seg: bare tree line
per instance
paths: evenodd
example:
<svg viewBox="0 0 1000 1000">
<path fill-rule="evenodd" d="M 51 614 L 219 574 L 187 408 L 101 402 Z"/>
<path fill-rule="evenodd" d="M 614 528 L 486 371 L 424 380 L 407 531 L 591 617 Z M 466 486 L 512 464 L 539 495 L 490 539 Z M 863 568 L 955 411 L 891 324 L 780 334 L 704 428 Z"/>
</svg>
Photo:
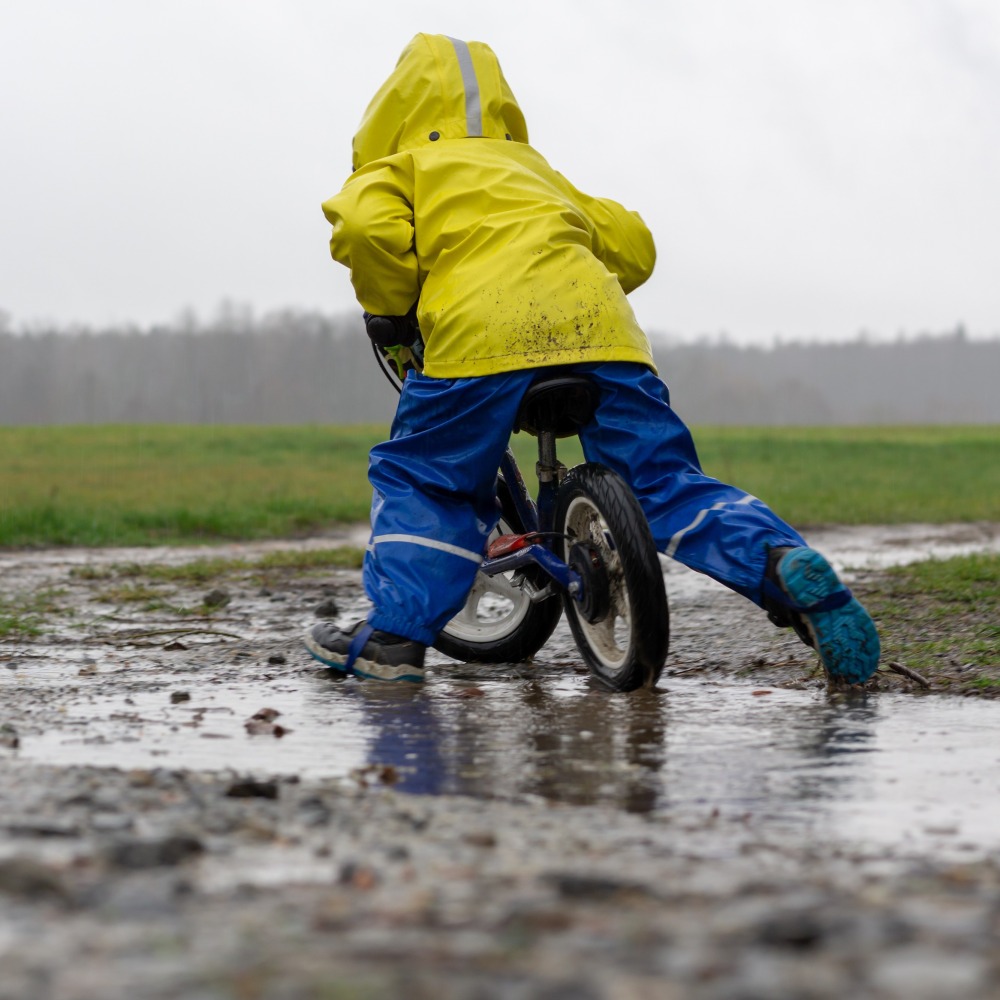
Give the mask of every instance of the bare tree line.
<svg viewBox="0 0 1000 1000">
<path fill-rule="evenodd" d="M 397 399 L 375 364 L 359 316 L 333 316 L 297 311 L 273 313 L 258 319 L 248 311 L 229 307 L 207 324 L 187 315 L 174 323 L 143 330 L 132 327 L 99 330 L 42 328 L 14 331 L 0 321 L 0 425 L 30 425 L 90 423 L 223 423 L 264 424 L 389 422 Z M 1000 424 L 1000 338 L 972 341 L 961 327 L 951 332 L 876 344 L 864 338 L 841 344 L 780 344 L 767 348 L 745 348 L 718 342 L 678 343 L 653 336 L 654 350 L 660 372 L 671 388 L 673 404 L 689 423 L 776 425 L 959 423 Z"/>
<path fill-rule="evenodd" d="M 674 405 L 692 423 L 712 424 L 781 425 L 918 424 L 1000 424 L 1000 338 L 971 340 L 961 326 L 949 333 L 887 343 L 874 343 L 863 337 L 851 342 L 832 344 L 786 344 L 765 348 L 741 348 L 717 344 L 676 346 L 655 351 L 660 370 L 671 389 Z"/>
</svg>

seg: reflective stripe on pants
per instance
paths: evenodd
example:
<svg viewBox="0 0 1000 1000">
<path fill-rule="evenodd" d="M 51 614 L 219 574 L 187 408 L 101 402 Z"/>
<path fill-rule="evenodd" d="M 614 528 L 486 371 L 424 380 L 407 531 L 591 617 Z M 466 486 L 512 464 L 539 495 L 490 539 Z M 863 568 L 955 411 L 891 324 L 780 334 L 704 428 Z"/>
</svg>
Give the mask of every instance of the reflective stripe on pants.
<svg viewBox="0 0 1000 1000">
<path fill-rule="evenodd" d="M 495 478 L 524 391 L 543 371 L 527 370 L 466 379 L 433 379 L 411 373 L 405 381 L 390 440 L 372 449 L 368 475 L 373 486 L 372 535 L 363 570 L 365 589 L 375 608 L 368 618 L 375 627 L 429 644 L 465 601 L 488 536 L 496 522 Z M 596 419 L 580 432 L 586 460 L 607 465 L 629 482 L 648 519 L 659 550 L 761 604 L 760 587 L 770 546 L 803 545 L 802 537 L 754 496 L 703 474 L 690 433 L 669 404 L 669 392 L 661 380 L 640 364 L 600 362 L 561 369 L 591 376 L 601 392 Z"/>
</svg>

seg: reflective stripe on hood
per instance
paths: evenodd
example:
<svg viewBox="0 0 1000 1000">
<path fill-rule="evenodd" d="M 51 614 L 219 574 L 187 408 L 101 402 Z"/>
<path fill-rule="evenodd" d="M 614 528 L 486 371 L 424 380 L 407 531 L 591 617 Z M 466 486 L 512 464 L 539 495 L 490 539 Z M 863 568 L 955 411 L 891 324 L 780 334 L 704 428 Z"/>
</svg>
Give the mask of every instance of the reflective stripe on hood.
<svg viewBox="0 0 1000 1000">
<path fill-rule="evenodd" d="M 465 91 L 466 121 L 466 131 L 467 137 L 482 137 L 482 113 L 478 81 L 476 76 L 468 43 L 449 37 L 456 51 L 462 76 L 462 80 Z"/>
<path fill-rule="evenodd" d="M 441 139 L 480 137 L 528 142 L 528 135 L 522 113 L 492 50 L 481 42 L 465 42 L 442 35 L 417 34 L 404 50 L 393 71 L 368 105 L 353 141 L 353 169 L 401 151 L 415 149 Z"/>
</svg>

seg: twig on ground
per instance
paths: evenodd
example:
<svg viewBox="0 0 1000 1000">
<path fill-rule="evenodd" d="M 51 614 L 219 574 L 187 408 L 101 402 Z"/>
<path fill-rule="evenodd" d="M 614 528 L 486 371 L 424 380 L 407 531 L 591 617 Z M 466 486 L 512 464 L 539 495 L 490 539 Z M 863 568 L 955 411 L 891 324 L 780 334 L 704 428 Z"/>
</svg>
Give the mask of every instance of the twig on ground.
<svg viewBox="0 0 1000 1000">
<path fill-rule="evenodd" d="M 122 640 L 131 642 L 140 639 L 163 635 L 170 635 L 177 638 L 188 635 L 199 634 L 211 635 L 241 640 L 241 636 L 219 630 L 206 628 L 178 628 L 165 628 L 137 631 L 118 631 L 99 638 L 103 640 Z"/>
<path fill-rule="evenodd" d="M 669 669 L 665 674 L 669 677 L 677 677 L 706 670 L 710 665 L 707 663 L 699 663 L 694 665 L 687 667 Z"/>
<path fill-rule="evenodd" d="M 914 681 L 925 688 L 931 688 L 931 682 L 917 672 L 896 661 L 893 661 L 888 664 L 889 669 L 906 677 Z"/>
</svg>

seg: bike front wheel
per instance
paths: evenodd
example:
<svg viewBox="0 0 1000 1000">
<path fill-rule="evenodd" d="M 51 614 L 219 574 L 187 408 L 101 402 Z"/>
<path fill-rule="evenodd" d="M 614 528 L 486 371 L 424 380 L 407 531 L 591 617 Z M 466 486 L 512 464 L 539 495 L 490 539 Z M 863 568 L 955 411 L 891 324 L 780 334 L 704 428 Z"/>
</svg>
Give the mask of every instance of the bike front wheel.
<svg viewBox="0 0 1000 1000">
<path fill-rule="evenodd" d="M 616 691 L 629 691 L 658 682 L 669 648 L 669 613 L 663 575 L 647 520 L 627 484 L 616 473 L 598 464 L 586 464 L 572 469 L 560 487 L 555 510 L 555 530 L 562 535 L 560 556 L 582 577 L 581 594 L 563 596 L 567 615 L 576 644 L 593 675 Z"/>
</svg>

